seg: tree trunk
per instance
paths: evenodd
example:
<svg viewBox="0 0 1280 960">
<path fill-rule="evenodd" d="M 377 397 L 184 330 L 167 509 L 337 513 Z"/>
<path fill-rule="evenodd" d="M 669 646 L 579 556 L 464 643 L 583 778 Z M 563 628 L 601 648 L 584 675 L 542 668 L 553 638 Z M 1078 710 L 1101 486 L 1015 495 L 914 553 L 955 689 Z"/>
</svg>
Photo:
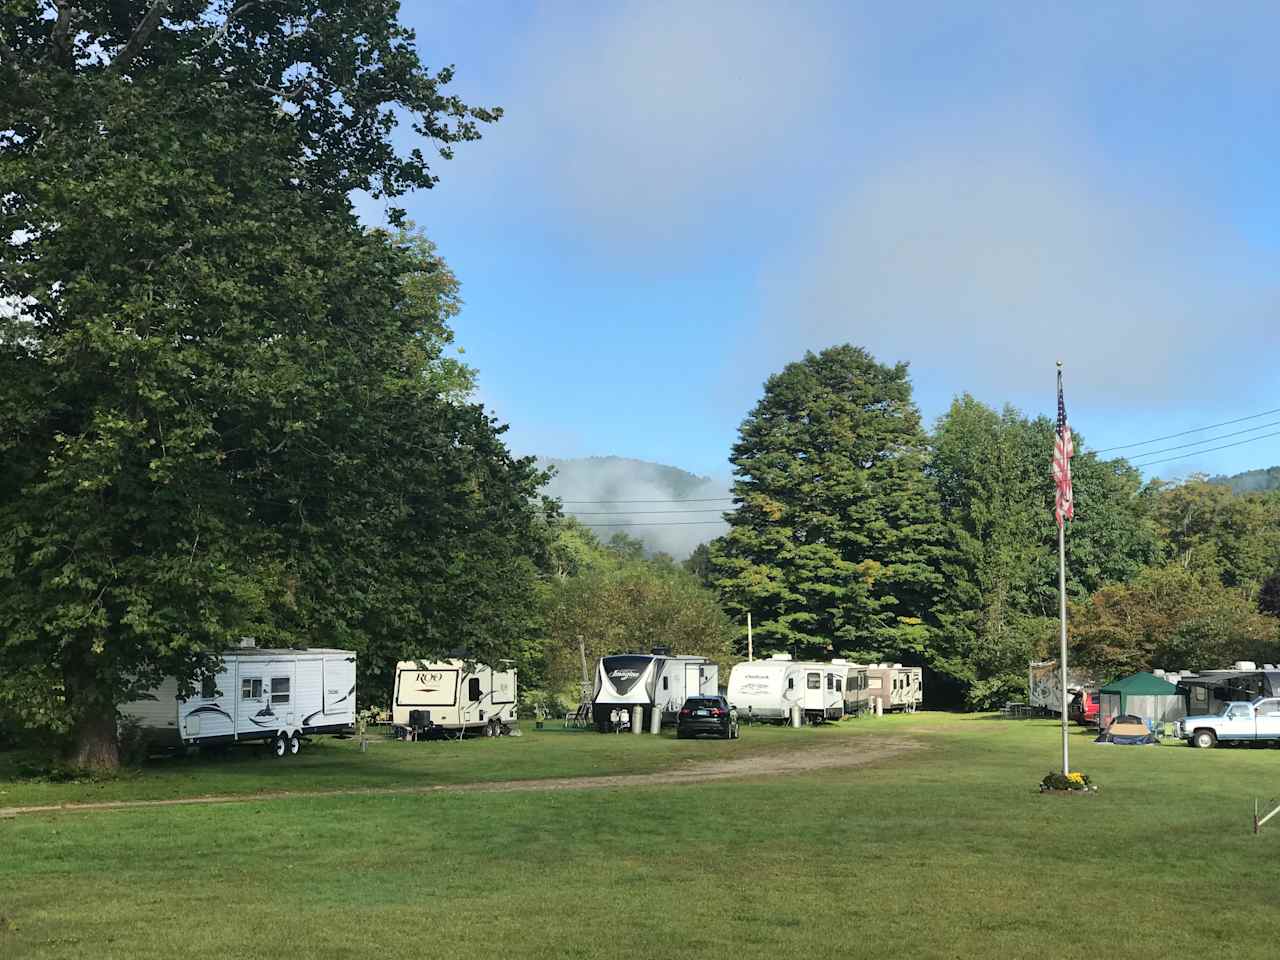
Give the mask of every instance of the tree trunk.
<svg viewBox="0 0 1280 960">
<path fill-rule="evenodd" d="M 96 704 L 91 707 L 83 705 L 74 729 L 74 739 L 69 759 L 72 765 L 78 768 L 113 772 L 119 768 L 119 757 L 116 712 L 113 704 Z"/>
<path fill-rule="evenodd" d="M 67 704 L 73 719 L 72 741 L 69 749 L 68 762 L 74 767 L 93 770 L 114 771 L 119 768 L 119 753 L 116 708 L 113 698 L 102 689 L 96 677 L 88 670 L 68 670 L 64 676 Z"/>
</svg>

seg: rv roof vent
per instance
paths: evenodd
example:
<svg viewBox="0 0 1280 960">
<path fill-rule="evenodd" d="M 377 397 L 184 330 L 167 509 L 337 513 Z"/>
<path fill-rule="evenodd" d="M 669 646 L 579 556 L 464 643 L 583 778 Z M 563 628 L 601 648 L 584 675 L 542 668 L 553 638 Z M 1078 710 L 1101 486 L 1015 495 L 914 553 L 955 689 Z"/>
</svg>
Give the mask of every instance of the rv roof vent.
<svg viewBox="0 0 1280 960">
<path fill-rule="evenodd" d="M 847 660 L 843 658 L 833 658 L 831 662 L 834 665 L 842 665 L 847 664 Z"/>
<path fill-rule="evenodd" d="M 1257 668 L 1255 663 L 1251 661 L 1237 661 L 1234 665 L 1235 669 L 1239 671 L 1247 671 L 1256 670 Z"/>
<path fill-rule="evenodd" d="M 664 645 L 659 645 L 652 647 L 651 654 L 655 656 L 668 656 L 671 652 L 671 647 Z"/>
</svg>

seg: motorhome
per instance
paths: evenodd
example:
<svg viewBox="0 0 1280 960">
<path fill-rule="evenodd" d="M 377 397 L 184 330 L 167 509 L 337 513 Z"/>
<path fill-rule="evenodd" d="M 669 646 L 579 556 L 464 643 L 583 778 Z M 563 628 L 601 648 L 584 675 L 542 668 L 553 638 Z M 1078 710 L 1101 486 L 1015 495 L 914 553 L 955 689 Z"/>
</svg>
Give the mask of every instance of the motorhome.
<svg viewBox="0 0 1280 960">
<path fill-rule="evenodd" d="M 630 722 L 631 707 L 640 707 L 648 717 L 654 709 L 659 711 L 661 724 L 675 723 L 680 709 L 688 697 L 718 694 L 718 666 L 706 658 L 698 656 L 676 656 L 659 647 L 649 654 L 622 654 L 603 657 L 598 660 L 592 703 L 592 716 L 598 731 L 607 732 L 623 721 Z"/>
<path fill-rule="evenodd" d="M 799 707 L 805 720 L 812 723 L 838 719 L 844 714 L 844 691 L 847 669 L 845 662 L 826 663 L 794 661 L 789 654 L 775 654 L 768 658 L 736 664 L 730 674 L 727 698 L 738 710 L 740 718 L 752 720 L 785 721 L 790 717 L 793 705 Z"/>
<path fill-rule="evenodd" d="M 450 733 L 458 734 L 475 733 L 492 736 L 508 733 L 517 718 L 517 672 L 515 668 L 494 669 L 486 665 L 461 659 L 449 659 L 438 661 L 414 660 L 399 662 L 396 667 L 393 690 L 392 722 L 398 733 L 408 739 L 430 738 Z"/>
<path fill-rule="evenodd" d="M 867 666 L 868 700 L 873 709 L 878 701 L 882 712 L 896 711 L 913 712 L 923 701 L 922 680 L 922 667 L 907 667 L 900 664 L 879 663 Z"/>
<path fill-rule="evenodd" d="M 268 741 L 277 757 L 298 754 L 303 736 L 341 732 L 354 725 L 356 694 L 356 654 L 350 651 L 331 649 L 266 649 L 244 647 L 222 653 L 220 671 L 202 681 L 200 689 L 185 699 L 180 696 L 177 678 L 168 678 L 156 688 L 119 707 L 122 715 L 138 720 L 147 738 L 156 745 L 205 745 L 251 740 Z"/>
</svg>

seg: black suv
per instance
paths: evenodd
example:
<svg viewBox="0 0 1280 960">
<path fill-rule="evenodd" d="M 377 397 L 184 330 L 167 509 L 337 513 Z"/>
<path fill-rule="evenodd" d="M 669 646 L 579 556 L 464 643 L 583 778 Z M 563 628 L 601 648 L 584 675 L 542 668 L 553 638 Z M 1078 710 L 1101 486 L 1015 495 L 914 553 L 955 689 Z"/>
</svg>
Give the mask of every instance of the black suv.
<svg viewBox="0 0 1280 960">
<path fill-rule="evenodd" d="M 725 739 L 736 739 L 739 735 L 739 724 L 736 710 L 722 696 L 700 696 L 687 699 L 679 713 L 677 723 L 677 737 L 681 739 L 706 734 L 715 735 Z"/>
</svg>

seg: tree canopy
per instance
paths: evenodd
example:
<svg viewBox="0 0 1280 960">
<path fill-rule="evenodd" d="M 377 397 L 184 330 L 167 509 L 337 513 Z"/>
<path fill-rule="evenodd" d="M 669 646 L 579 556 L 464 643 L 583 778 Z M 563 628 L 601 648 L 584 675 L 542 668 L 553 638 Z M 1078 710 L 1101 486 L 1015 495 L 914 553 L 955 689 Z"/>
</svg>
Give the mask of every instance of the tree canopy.
<svg viewBox="0 0 1280 960">
<path fill-rule="evenodd" d="M 719 587 L 736 620 L 752 610 L 760 651 L 785 650 L 801 655 L 922 656 L 928 645 L 928 619 L 939 580 L 936 564 L 939 535 L 936 497 L 923 472 L 926 445 L 904 364 L 883 366 L 862 349 L 843 345 L 807 356 L 767 380 L 762 398 L 744 422 L 731 457 L 736 479 L 733 489 L 737 510 L 729 515 L 730 531 L 712 547 Z"/>
<path fill-rule="evenodd" d="M 345 192 L 365 186 L 393 195 L 431 177 L 420 154 L 396 154 L 386 113 L 395 102 L 446 143 L 473 136 L 476 113 L 439 94 L 445 74 L 426 75 L 387 3 L 199 4 L 59 3 L 41 20 L 39 4 L 7 4 L 0 15 L 5 77 L 0 96 L 11 122 L 0 137 L 0 230 L 11 239 L 0 272 L 0 453 L 7 467 L 0 478 L 0 696 L 33 717 L 74 727 L 77 763 L 111 766 L 115 761 L 115 704 L 171 674 L 188 688 L 245 635 L 270 644 L 351 646 L 361 653 L 362 684 L 375 684 L 388 661 L 463 647 L 476 656 L 503 655 L 523 638 L 546 545 L 541 472 L 504 448 L 501 426 L 466 399 L 471 373 L 445 354 L 458 286 L 425 237 L 361 229 Z"/>
</svg>

